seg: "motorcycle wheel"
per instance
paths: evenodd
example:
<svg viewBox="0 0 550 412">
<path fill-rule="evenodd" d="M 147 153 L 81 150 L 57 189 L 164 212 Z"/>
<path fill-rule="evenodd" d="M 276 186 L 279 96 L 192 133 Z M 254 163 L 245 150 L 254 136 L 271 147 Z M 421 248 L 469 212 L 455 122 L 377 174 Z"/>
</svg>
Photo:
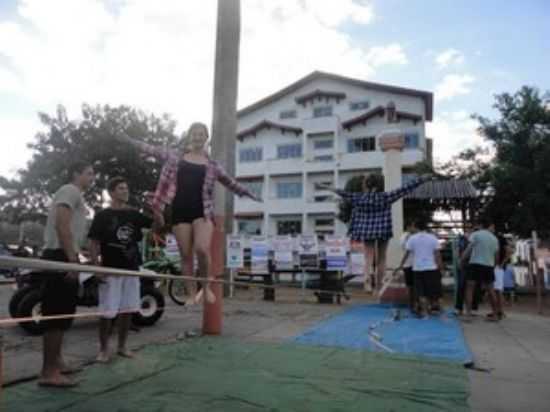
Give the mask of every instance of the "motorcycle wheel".
<svg viewBox="0 0 550 412">
<path fill-rule="evenodd" d="M 186 291 L 185 285 L 183 280 L 170 279 L 168 285 L 168 293 L 171 299 L 177 304 L 183 306 L 185 305 L 188 298 Z"/>
<path fill-rule="evenodd" d="M 23 299 L 31 290 L 36 289 L 37 288 L 29 285 L 27 285 L 18 289 L 12 296 L 9 303 L 9 315 L 13 318 L 18 316 L 18 309 L 19 305 Z"/>
<path fill-rule="evenodd" d="M 162 316 L 164 311 L 165 301 L 163 294 L 156 288 L 148 286 L 142 289 L 141 298 L 141 306 L 139 312 L 135 313 L 132 318 L 134 324 L 141 326 L 151 326 L 157 322 Z"/>
<path fill-rule="evenodd" d="M 42 312 L 41 308 L 42 304 L 42 295 L 39 289 L 35 289 L 29 291 L 23 298 L 19 304 L 16 317 L 33 317 L 40 316 Z M 39 321 L 30 321 L 19 323 L 19 326 L 32 335 L 41 335 L 44 331 L 44 324 Z"/>
</svg>

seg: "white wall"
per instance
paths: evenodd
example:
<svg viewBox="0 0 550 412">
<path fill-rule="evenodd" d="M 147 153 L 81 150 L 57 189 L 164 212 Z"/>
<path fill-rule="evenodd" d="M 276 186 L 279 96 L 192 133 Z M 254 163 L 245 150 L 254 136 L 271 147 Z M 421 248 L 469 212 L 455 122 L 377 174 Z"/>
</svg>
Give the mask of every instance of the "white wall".
<svg viewBox="0 0 550 412">
<path fill-rule="evenodd" d="M 235 198 L 235 212 L 264 212 L 268 234 L 276 234 L 276 220 L 285 218 L 279 214 L 299 215 L 304 217 L 303 227 L 309 232 L 313 230 L 311 213 L 333 214 L 337 212 L 336 202 L 313 202 L 314 186 L 315 182 L 330 180 L 335 182 L 336 187 L 343 188 L 345 184 L 352 176 L 366 173 L 373 170 L 381 172 L 384 162 L 384 154 L 380 150 L 377 141 L 377 150 L 372 152 L 347 153 L 347 140 L 356 137 L 376 136 L 390 128 L 406 132 L 417 132 L 419 136 L 419 148 L 402 152 L 402 167 L 410 166 L 425 158 L 425 120 L 415 123 L 403 118 L 399 123 L 388 125 L 385 117 L 373 117 L 364 125 L 357 125 L 349 131 L 341 127 L 342 122 L 360 115 L 366 111 L 379 106 L 385 107 L 390 101 L 394 102 L 397 110 L 416 114 L 425 117 L 425 106 L 422 98 L 369 90 L 333 80 L 319 79 L 286 96 L 238 119 L 238 131 L 245 130 L 266 119 L 276 123 L 303 128 L 303 133 L 297 136 L 291 133 L 282 134 L 279 129 L 263 129 L 254 137 L 250 136 L 241 141 L 237 141 L 236 153 L 237 157 L 236 168 L 236 176 L 264 176 L 263 195 L 265 201 L 262 205 L 242 198 Z M 305 106 L 295 103 L 295 97 L 312 92 L 317 89 L 345 93 L 347 97 L 336 104 L 336 99 L 308 102 Z M 303 197 L 295 199 L 276 199 L 276 183 L 283 181 L 302 181 Z M 277 159 L 277 147 L 282 144 L 292 144 L 302 143 L 302 158 Z M 240 148 L 263 147 L 263 158 L 261 162 L 240 163 L 238 159 Z M 319 138 L 308 135 L 319 132 L 334 133 L 334 144 L 332 149 L 313 150 L 313 141 Z M 333 116 L 313 118 L 313 107 L 329 105 L 333 107 Z M 352 111 L 348 108 L 351 102 L 369 100 L 370 108 Z M 279 113 L 284 110 L 296 110 L 298 116 L 293 119 L 279 119 Z M 333 154 L 334 160 L 326 162 L 313 160 L 313 156 Z M 341 234 L 346 232 L 346 226 L 336 221 L 336 233 Z"/>
</svg>

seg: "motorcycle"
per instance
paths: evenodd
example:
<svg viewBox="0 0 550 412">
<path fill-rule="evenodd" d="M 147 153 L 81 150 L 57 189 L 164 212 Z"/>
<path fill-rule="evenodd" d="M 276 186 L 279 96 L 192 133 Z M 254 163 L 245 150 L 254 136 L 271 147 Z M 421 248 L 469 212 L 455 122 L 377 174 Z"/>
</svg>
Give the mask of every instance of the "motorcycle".
<svg viewBox="0 0 550 412">
<path fill-rule="evenodd" d="M 31 272 L 15 276 L 17 289 L 10 299 L 9 306 L 9 313 L 12 318 L 36 317 L 41 315 L 42 295 L 43 274 L 39 272 Z M 132 324 L 139 326 L 152 326 L 160 319 L 164 312 L 165 301 L 164 296 L 151 279 L 141 278 L 141 306 L 139 311 L 132 316 Z M 80 283 L 77 305 L 89 307 L 98 306 L 99 299 L 98 294 L 98 287 L 100 280 L 94 276 L 89 276 Z M 38 320 L 18 323 L 24 330 L 33 335 L 39 335 L 44 332 L 44 324 Z"/>
</svg>

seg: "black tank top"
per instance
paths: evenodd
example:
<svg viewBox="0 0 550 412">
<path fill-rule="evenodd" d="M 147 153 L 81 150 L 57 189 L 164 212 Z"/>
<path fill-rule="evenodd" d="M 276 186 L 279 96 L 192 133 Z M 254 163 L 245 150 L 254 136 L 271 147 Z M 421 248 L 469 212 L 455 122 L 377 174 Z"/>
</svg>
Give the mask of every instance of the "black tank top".
<svg viewBox="0 0 550 412">
<path fill-rule="evenodd" d="M 183 207 L 189 211 L 200 212 L 202 215 L 203 209 L 203 202 L 202 193 L 206 170 L 206 166 L 181 160 L 178 165 L 177 182 L 177 189 L 173 204 L 178 209 Z"/>
</svg>

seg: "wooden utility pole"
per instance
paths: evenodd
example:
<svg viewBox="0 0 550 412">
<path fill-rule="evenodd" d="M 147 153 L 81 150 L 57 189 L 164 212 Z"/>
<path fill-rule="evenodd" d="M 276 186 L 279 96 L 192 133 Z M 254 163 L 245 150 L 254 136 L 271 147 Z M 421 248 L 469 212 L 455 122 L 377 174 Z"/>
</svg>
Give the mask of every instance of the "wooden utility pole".
<svg viewBox="0 0 550 412">
<path fill-rule="evenodd" d="M 237 105 L 240 37 L 240 0 L 218 0 L 214 85 L 212 133 L 212 157 L 222 165 L 230 175 L 235 176 L 235 144 L 237 124 Z M 215 276 L 228 276 L 225 270 L 225 235 L 232 232 L 233 226 L 233 194 L 217 185 L 215 193 L 215 204 L 216 226 L 214 232 L 212 244 L 212 271 Z M 205 301 L 203 324 L 203 334 L 220 334 L 222 327 L 222 287 L 217 283 L 213 288 L 217 298 L 215 304 L 210 304 Z"/>
</svg>

